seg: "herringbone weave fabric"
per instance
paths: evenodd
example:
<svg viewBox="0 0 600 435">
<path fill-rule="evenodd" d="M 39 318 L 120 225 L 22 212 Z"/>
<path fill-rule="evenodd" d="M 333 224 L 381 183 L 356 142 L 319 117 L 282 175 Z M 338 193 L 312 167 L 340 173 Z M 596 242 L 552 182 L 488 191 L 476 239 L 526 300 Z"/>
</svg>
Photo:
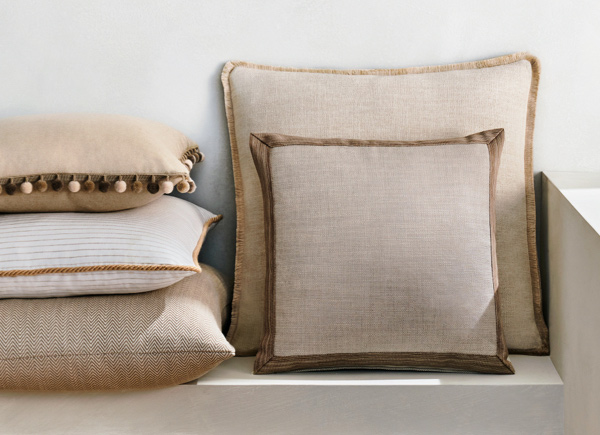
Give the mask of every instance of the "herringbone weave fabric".
<svg viewBox="0 0 600 435">
<path fill-rule="evenodd" d="M 167 288 L 142 294 L 39 299 L 7 299 L 0 302 L 0 388 L 15 390 L 101 390 L 153 388 L 180 384 L 198 378 L 234 354 L 234 350 L 226 341 L 221 331 L 224 313 L 228 304 L 226 287 L 218 273 L 208 266 L 202 265 L 203 272 L 189 277 Z"/>
</svg>

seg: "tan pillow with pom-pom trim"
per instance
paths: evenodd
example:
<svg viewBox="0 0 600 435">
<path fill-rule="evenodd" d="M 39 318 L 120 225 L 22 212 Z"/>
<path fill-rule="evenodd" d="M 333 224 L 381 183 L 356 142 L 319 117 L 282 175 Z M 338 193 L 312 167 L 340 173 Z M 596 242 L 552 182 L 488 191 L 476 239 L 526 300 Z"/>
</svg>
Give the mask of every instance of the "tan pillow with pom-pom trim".
<svg viewBox="0 0 600 435">
<path fill-rule="evenodd" d="M 195 185 L 189 174 L 194 164 L 203 160 L 203 156 L 194 142 L 179 131 L 160 123 L 130 116 L 103 114 L 53 114 L 15 117 L 0 120 L 0 212 L 99 211 L 111 211 L 133 208 L 146 204 L 175 189 L 182 193 L 195 191 Z"/>
</svg>

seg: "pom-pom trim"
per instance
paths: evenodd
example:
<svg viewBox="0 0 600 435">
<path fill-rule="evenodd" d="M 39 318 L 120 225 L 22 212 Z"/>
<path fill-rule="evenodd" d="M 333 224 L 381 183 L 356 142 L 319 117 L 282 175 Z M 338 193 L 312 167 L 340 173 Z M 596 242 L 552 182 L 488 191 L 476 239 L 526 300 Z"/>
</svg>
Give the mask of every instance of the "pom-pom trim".
<svg viewBox="0 0 600 435">
<path fill-rule="evenodd" d="M 89 193 L 97 190 L 103 193 L 123 193 L 129 190 L 135 193 L 149 192 L 153 193 L 170 193 L 176 189 L 180 192 L 192 191 L 194 185 L 188 173 L 193 165 L 204 160 L 204 154 L 196 146 L 186 150 L 180 160 L 186 172 L 153 174 L 107 174 L 73 173 L 54 173 L 14 176 L 0 178 L 0 193 L 9 195 L 22 194 L 28 195 L 49 192 L 63 192 L 69 194 Z M 185 186 L 189 186 L 186 191 Z"/>
</svg>

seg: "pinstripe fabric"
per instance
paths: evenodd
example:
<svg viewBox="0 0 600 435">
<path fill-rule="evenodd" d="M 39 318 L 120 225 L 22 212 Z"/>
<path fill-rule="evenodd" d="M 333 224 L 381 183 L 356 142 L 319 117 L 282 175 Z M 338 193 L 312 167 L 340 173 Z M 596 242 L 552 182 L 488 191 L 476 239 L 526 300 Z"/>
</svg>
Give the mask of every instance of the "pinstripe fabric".
<svg viewBox="0 0 600 435">
<path fill-rule="evenodd" d="M 66 213 L 9 214 L 0 216 L 0 296 L 5 298 L 12 297 L 51 297 L 101 293 L 135 293 L 163 288 L 201 270 L 196 261 L 197 253 L 209 226 L 220 218 L 210 212 L 181 199 L 165 196 L 143 207 L 124 211 L 96 214 Z"/>
<path fill-rule="evenodd" d="M 21 390 L 106 390 L 151 388 L 180 384 L 197 378 L 234 354 L 234 350 L 227 342 L 221 331 L 229 303 L 228 292 L 221 275 L 210 266 L 202 265 L 203 273 L 190 276 L 167 288 L 135 295 L 89 296 L 74 298 L 22 299 L 0 299 L 0 389 Z"/>
</svg>

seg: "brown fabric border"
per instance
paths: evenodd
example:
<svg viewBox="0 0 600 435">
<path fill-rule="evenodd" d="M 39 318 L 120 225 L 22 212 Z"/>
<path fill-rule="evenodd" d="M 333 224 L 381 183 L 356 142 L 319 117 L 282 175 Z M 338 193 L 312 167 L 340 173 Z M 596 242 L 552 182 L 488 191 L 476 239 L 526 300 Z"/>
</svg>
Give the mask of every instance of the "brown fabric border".
<svg viewBox="0 0 600 435">
<path fill-rule="evenodd" d="M 264 331 L 262 341 L 255 361 L 254 374 L 262 374 L 296 370 L 343 368 L 395 368 L 446 369 L 487 373 L 510 374 L 515 372 L 510 362 L 502 328 L 498 287 L 495 234 L 496 230 L 495 213 L 495 202 L 496 182 L 504 139 L 504 129 L 496 129 L 481 132 L 461 138 L 423 141 L 384 141 L 341 139 L 316 139 L 276 134 L 251 134 L 250 147 L 260 180 L 264 203 L 266 255 L 267 262 Z M 274 205 L 271 174 L 270 150 L 277 147 L 290 146 L 329 146 L 374 147 L 436 146 L 471 144 L 487 144 L 489 155 L 489 217 L 491 248 L 491 266 L 494 294 L 494 302 L 496 321 L 496 355 L 483 355 L 448 353 L 410 352 L 377 352 L 342 354 L 304 355 L 280 357 L 275 355 L 274 350 L 276 330 L 276 298 L 275 279 L 277 267 L 274 260 L 276 235 L 274 220 Z"/>
<path fill-rule="evenodd" d="M 254 374 L 267 374 L 290 371 L 340 369 L 390 369 L 394 370 L 445 371 L 473 372 L 490 374 L 515 374 L 511 363 L 503 360 L 499 357 L 473 354 L 404 352 L 400 353 L 374 353 L 347 354 L 341 353 L 337 354 L 284 356 L 274 356 L 266 361 L 262 366 L 255 365 Z"/>
<path fill-rule="evenodd" d="M 221 78 L 224 90 L 224 100 L 231 146 L 237 216 L 235 274 L 230 328 L 227 335 L 229 341 L 234 342 L 238 323 L 242 276 L 242 267 L 244 244 L 245 207 L 242 198 L 244 190 L 238 151 L 238 143 L 235 131 L 235 118 L 231 96 L 230 76 L 236 67 L 273 71 L 352 75 L 399 75 L 418 74 L 486 68 L 509 64 L 525 60 L 530 62 L 532 69 L 532 80 L 528 103 L 524 159 L 525 163 L 524 173 L 526 190 L 526 213 L 529 259 L 532 284 L 532 294 L 534 317 L 542 343 L 538 348 L 520 349 L 510 349 L 511 352 L 533 355 L 549 355 L 549 339 L 548 330 L 543 316 L 541 282 L 537 254 L 536 226 L 535 191 L 533 175 L 533 139 L 540 74 L 540 62 L 536 57 L 526 52 L 522 52 L 484 60 L 454 64 L 396 69 L 365 69 L 343 70 L 278 67 L 255 64 L 241 61 L 227 62 L 222 71 Z"/>
</svg>

